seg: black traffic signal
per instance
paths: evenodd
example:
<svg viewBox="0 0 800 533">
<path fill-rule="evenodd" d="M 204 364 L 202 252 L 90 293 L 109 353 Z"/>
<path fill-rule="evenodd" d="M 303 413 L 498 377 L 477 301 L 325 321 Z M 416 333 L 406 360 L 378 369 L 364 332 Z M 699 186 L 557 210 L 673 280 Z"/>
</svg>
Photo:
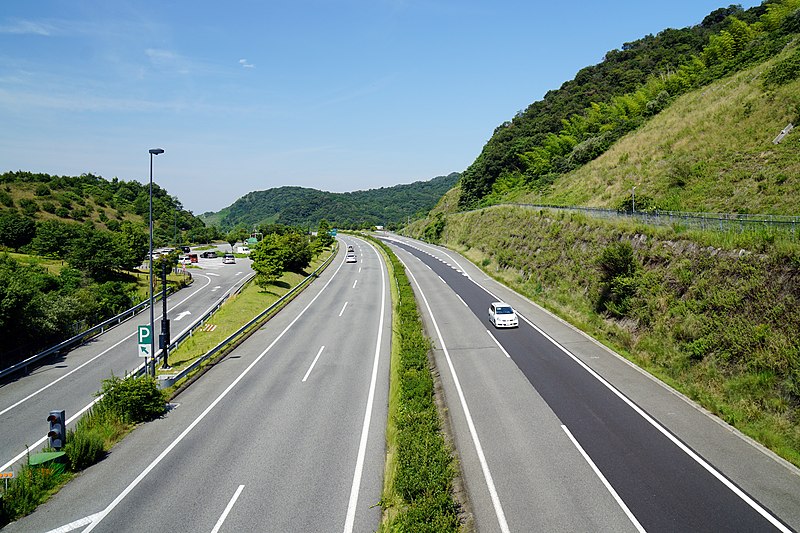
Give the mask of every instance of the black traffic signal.
<svg viewBox="0 0 800 533">
<path fill-rule="evenodd" d="M 50 447 L 59 450 L 66 444 L 66 427 L 65 410 L 59 411 L 51 411 L 47 419 L 49 423 L 49 430 L 48 434 Z"/>
</svg>

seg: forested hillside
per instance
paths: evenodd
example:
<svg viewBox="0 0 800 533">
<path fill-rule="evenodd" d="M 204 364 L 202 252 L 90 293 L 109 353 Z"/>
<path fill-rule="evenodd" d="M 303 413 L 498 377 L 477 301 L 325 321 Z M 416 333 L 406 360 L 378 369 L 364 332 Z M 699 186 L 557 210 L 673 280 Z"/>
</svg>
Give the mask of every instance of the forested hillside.
<svg viewBox="0 0 800 533">
<path fill-rule="evenodd" d="M 792 44 L 800 27 L 799 1 L 795 0 L 767 0 L 762 5 L 746 10 L 734 5 L 711 12 L 699 25 L 678 30 L 667 29 L 654 36 L 650 35 L 609 52 L 601 63 L 581 70 L 576 77 L 497 128 L 475 161 L 463 174 L 459 204 L 463 208 L 496 203 L 509 195 L 532 190 L 546 193 L 558 178 L 581 167 L 604 153 L 619 139 L 642 125 L 671 105 L 677 97 L 774 56 Z M 793 59 L 772 77 L 781 83 L 794 76 L 797 60 Z"/>
<path fill-rule="evenodd" d="M 119 230 L 123 222 L 147 226 L 149 211 L 149 184 L 135 181 L 108 180 L 92 174 L 84 174 L 80 176 L 61 176 L 19 171 L 0 174 L 0 216 L 16 213 L 36 222 L 55 221 L 66 223 L 77 223 L 115 232 Z M 157 184 L 153 183 L 154 240 L 157 246 L 175 242 L 208 242 L 206 225 L 185 208 L 177 198 L 171 196 Z M 0 245 L 17 248 L 19 243 L 11 243 L 0 241 Z M 7 234 L 0 231 L 0 239 Z"/>
<path fill-rule="evenodd" d="M 0 368 L 4 368 L 42 348 L 52 345 L 130 307 L 141 299 L 141 290 L 134 270 L 144 261 L 150 244 L 147 224 L 149 208 L 149 186 L 115 179 L 109 181 L 90 174 L 74 177 L 18 172 L 0 174 L 0 334 L 6 341 L 0 350 Z M 214 230 L 206 227 L 163 189 L 154 184 L 153 196 L 156 245 L 178 242 L 205 240 L 215 237 Z"/>
<path fill-rule="evenodd" d="M 299 187 L 282 187 L 249 193 L 218 213 L 205 213 L 200 217 L 209 223 L 217 224 L 225 230 L 241 225 L 249 228 L 266 223 L 278 223 L 291 226 L 302 226 L 315 228 L 321 219 L 326 219 L 336 228 L 358 228 L 366 226 L 383 225 L 392 226 L 404 223 L 410 218 L 422 216 L 430 210 L 447 190 L 454 186 L 460 176 L 456 173 L 429 180 L 383 188 L 343 193 L 334 193 Z"/>
</svg>

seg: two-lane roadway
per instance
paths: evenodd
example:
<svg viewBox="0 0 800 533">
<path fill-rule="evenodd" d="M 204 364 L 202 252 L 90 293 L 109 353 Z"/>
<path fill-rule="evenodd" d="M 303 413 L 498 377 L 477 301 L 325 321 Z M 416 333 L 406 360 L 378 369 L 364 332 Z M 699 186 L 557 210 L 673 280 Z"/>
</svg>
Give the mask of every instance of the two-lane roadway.
<svg viewBox="0 0 800 533">
<path fill-rule="evenodd" d="M 391 237 L 388 241 L 409 270 L 435 350 L 475 520 L 478 531 L 788 531 L 800 525 L 800 476 L 797 469 L 750 441 L 610 351 L 518 295 L 496 283 L 456 253 L 407 239 Z M 495 300 L 508 300 L 524 318 L 518 329 L 497 330 L 488 322 L 488 305 Z"/>
</svg>

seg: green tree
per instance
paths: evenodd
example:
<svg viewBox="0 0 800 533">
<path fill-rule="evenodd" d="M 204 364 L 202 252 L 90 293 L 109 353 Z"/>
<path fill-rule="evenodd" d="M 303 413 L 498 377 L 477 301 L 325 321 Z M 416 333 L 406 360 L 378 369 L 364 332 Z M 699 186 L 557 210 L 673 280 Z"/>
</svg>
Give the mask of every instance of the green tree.
<svg viewBox="0 0 800 533">
<path fill-rule="evenodd" d="M 286 246 L 281 237 L 276 234 L 265 235 L 263 240 L 251 250 L 250 257 L 253 260 L 252 267 L 256 272 L 255 283 L 264 290 L 276 281 L 284 273 L 284 268 L 285 258 L 287 254 Z"/>
<path fill-rule="evenodd" d="M 234 230 L 228 232 L 225 238 L 226 242 L 228 242 L 231 247 L 231 251 L 233 252 L 233 248 L 235 244 L 239 241 L 239 235 L 238 231 Z"/>
<path fill-rule="evenodd" d="M 80 233 L 80 226 L 74 223 L 70 223 L 57 220 L 46 220 L 36 224 L 36 235 L 31 242 L 31 248 L 40 255 L 54 257 L 65 258 L 68 253 L 72 241 L 78 237 Z"/>
<path fill-rule="evenodd" d="M 310 265 L 313 255 L 307 236 L 296 233 L 288 233 L 280 238 L 282 242 L 286 253 L 284 260 L 284 268 L 290 272 L 301 273 Z"/>
<path fill-rule="evenodd" d="M 119 231 L 113 234 L 113 244 L 115 259 L 115 266 L 125 270 L 133 270 L 141 264 L 142 260 L 148 252 L 149 248 L 149 236 L 144 226 L 126 221 L 122 223 Z"/>
<path fill-rule="evenodd" d="M 35 237 L 36 231 L 36 226 L 33 220 L 14 211 L 9 210 L 0 213 L 0 244 L 16 249 L 29 243 Z"/>
<path fill-rule="evenodd" d="M 82 271 L 94 279 L 100 281 L 107 280 L 112 274 L 112 269 L 118 266 L 119 262 L 115 255 L 115 249 L 112 234 L 108 232 L 95 230 L 83 227 L 79 238 L 72 241 L 66 258 L 72 267 Z"/>
<path fill-rule="evenodd" d="M 323 246 L 331 246 L 335 239 L 330 233 L 331 228 L 327 220 L 325 219 L 320 220 L 317 233 L 317 237 Z"/>
</svg>

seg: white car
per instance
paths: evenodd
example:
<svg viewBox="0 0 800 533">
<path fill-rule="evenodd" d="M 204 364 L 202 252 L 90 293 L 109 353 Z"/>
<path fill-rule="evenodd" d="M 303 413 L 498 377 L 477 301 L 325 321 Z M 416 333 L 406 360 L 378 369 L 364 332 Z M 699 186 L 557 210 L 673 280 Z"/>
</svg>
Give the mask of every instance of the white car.
<svg viewBox="0 0 800 533">
<path fill-rule="evenodd" d="M 235 257 L 232 253 L 225 253 L 223 257 L 223 259 L 222 263 L 225 264 L 236 264 Z"/>
<path fill-rule="evenodd" d="M 507 327 L 518 327 L 519 321 L 516 313 L 511 306 L 503 302 L 492 302 L 488 310 L 489 316 L 489 320 L 496 328 Z"/>
<path fill-rule="evenodd" d="M 348 263 L 357 263 L 357 258 L 354 252 L 348 252 L 346 255 L 345 262 Z"/>
</svg>

